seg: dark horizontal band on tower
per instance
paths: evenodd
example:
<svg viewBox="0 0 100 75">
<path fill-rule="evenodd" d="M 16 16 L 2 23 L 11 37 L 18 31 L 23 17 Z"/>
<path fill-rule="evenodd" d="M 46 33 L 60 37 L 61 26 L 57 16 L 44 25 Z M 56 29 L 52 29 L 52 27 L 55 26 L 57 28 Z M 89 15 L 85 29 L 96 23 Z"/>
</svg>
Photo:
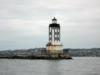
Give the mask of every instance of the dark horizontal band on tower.
<svg viewBox="0 0 100 75">
<path fill-rule="evenodd" d="M 60 25 L 55 23 L 51 24 L 50 23 L 49 27 L 56 27 L 60 28 Z"/>
</svg>

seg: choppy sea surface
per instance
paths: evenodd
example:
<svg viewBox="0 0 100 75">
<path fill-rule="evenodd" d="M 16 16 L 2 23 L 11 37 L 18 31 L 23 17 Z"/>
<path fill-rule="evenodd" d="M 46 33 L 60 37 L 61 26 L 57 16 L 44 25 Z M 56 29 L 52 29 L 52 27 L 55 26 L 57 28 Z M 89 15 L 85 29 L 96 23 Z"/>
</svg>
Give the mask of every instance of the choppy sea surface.
<svg viewBox="0 0 100 75">
<path fill-rule="evenodd" d="M 73 60 L 33 60 L 17 59 L 0 59 L 0 75 L 100 75 L 100 57 L 74 57 Z"/>
</svg>

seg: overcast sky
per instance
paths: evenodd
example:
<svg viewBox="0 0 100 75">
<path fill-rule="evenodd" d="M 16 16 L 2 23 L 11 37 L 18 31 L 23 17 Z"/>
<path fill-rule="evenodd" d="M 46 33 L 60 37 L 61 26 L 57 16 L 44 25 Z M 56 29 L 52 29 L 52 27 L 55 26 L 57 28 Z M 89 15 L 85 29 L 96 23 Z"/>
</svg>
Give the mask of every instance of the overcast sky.
<svg viewBox="0 0 100 75">
<path fill-rule="evenodd" d="M 48 27 L 51 22 L 51 19 L 55 16 L 60 24 L 61 26 L 61 43 L 63 43 L 65 49 L 66 48 L 89 48 L 100 47 L 100 0 L 0 0 L 0 50 L 11 49 L 25 49 L 39 47 L 45 47 L 45 46 L 48 41 Z"/>
</svg>

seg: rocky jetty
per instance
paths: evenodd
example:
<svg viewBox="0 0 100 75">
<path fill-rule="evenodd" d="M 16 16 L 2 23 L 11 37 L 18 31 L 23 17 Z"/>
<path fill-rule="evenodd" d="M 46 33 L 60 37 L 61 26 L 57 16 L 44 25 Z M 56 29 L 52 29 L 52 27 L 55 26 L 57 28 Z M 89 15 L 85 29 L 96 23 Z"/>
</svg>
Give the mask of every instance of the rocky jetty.
<svg viewBox="0 0 100 75">
<path fill-rule="evenodd" d="M 49 55 L 46 50 L 45 48 L 34 48 L 36 49 L 31 49 L 23 50 L 25 49 L 17 50 L 12 50 L 0 51 L 0 58 L 7 58 L 12 59 L 10 58 L 15 59 L 71 59 L 71 57 L 67 54 L 63 54 L 57 55 L 53 54 L 55 55 Z"/>
</svg>

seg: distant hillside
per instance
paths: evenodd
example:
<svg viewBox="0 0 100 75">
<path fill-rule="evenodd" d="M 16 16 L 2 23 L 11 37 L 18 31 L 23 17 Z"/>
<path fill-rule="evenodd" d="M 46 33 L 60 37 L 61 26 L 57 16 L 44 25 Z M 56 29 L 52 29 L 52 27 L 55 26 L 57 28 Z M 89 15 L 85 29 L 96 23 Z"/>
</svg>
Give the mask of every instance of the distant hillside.
<svg viewBox="0 0 100 75">
<path fill-rule="evenodd" d="M 71 56 L 75 56 L 75 57 L 79 56 L 84 57 L 82 56 L 91 57 L 100 57 L 100 48 L 92 48 L 90 49 L 64 49 L 64 53 L 66 50 Z"/>
</svg>

